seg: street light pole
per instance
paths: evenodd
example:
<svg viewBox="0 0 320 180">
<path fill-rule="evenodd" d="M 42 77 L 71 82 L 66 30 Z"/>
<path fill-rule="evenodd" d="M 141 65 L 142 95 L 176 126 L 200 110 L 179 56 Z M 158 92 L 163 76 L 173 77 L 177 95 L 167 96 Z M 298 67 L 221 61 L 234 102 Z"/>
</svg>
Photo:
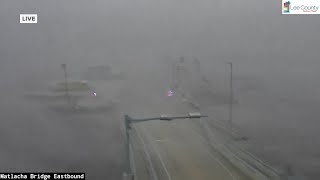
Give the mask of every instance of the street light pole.
<svg viewBox="0 0 320 180">
<path fill-rule="evenodd" d="M 232 131 L 232 124 L 233 118 L 232 120 L 233 108 L 233 69 L 232 62 L 230 62 L 226 63 L 230 65 L 230 94 L 229 99 L 230 97 L 229 102 L 229 122 L 230 128 Z"/>
<path fill-rule="evenodd" d="M 126 176 L 131 176 L 131 180 L 135 179 L 134 178 L 131 168 L 130 163 L 130 137 L 129 130 L 133 129 L 132 128 L 131 125 L 132 119 L 127 115 L 125 115 L 125 123 L 126 139 L 126 166 L 127 164 L 126 169 Z"/>
<path fill-rule="evenodd" d="M 66 97 L 69 104 L 69 92 L 67 80 L 67 77 L 66 64 L 61 64 L 61 68 L 62 67 L 64 71 L 65 85 Z"/>
<path fill-rule="evenodd" d="M 137 123 L 147 121 L 156 120 L 160 120 L 169 121 L 177 119 L 187 119 L 194 118 L 209 117 L 205 115 L 201 115 L 200 113 L 189 113 L 189 115 L 185 116 L 174 116 L 170 117 L 170 116 L 163 115 L 159 117 L 152 118 L 138 119 L 134 119 L 130 117 L 127 115 L 126 114 L 124 119 L 125 123 L 126 139 L 126 161 L 127 165 L 126 170 L 127 172 L 123 174 L 127 177 L 124 177 L 130 180 L 134 180 L 134 175 L 131 168 L 130 155 L 130 135 L 129 130 L 133 129 L 132 128 L 132 123 Z"/>
</svg>

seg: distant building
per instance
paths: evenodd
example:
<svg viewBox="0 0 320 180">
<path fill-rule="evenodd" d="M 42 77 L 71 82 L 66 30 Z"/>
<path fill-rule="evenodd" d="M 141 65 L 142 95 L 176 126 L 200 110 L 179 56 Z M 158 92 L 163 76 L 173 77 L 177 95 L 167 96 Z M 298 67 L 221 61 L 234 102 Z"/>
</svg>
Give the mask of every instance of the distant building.
<svg viewBox="0 0 320 180">
<path fill-rule="evenodd" d="M 99 66 L 89 67 L 84 74 L 84 78 L 88 80 L 106 80 L 111 78 L 112 76 L 112 70 L 110 66 L 106 65 L 103 65 Z"/>
</svg>

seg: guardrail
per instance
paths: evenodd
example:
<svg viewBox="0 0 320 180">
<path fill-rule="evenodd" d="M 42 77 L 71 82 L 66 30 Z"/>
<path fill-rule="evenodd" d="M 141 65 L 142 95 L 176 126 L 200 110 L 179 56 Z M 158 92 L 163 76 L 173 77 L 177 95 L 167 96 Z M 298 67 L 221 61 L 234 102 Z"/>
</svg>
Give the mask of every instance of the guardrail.
<svg viewBox="0 0 320 180">
<path fill-rule="evenodd" d="M 217 142 L 215 141 L 210 143 L 213 147 L 219 151 L 223 156 L 248 176 L 254 180 L 279 180 L 283 179 L 283 178 L 280 172 L 268 165 L 260 159 L 255 156 L 248 151 L 236 144 L 230 143 L 231 141 L 226 144 L 222 142 Z M 234 129 L 234 125 L 232 131 L 223 122 L 213 119 L 214 123 L 209 123 L 216 129 L 220 130 L 225 136 L 229 136 L 231 140 L 240 139 L 244 138 L 241 133 Z M 180 91 L 182 90 L 177 90 L 177 93 L 185 100 L 183 101 L 187 103 L 198 110 L 200 109 L 200 104 L 193 102 L 195 101 L 192 96 L 187 93 Z M 211 134 L 207 136 L 209 136 L 210 141 L 214 140 L 213 139 L 213 135 Z M 207 133 L 211 133 L 211 130 L 207 129 Z"/>
<path fill-rule="evenodd" d="M 248 151 L 234 143 L 237 141 L 233 141 L 227 138 L 227 140 L 216 140 L 213 135 L 210 128 L 208 126 L 206 132 L 209 135 L 211 143 L 212 141 L 215 142 L 210 144 L 216 149 L 228 160 L 242 171 L 248 176 L 255 180 L 280 180 L 281 178 L 281 173 L 270 166 L 252 154 Z M 224 134 L 225 137 L 226 135 Z"/>
<path fill-rule="evenodd" d="M 247 150 L 240 144 L 235 144 L 229 143 L 225 145 L 227 146 L 226 147 L 233 150 L 233 151 L 237 152 L 237 155 L 242 158 L 240 159 L 245 159 L 247 163 L 252 165 L 256 167 L 259 171 L 263 172 L 269 177 L 273 179 L 279 179 L 279 177 L 282 173 L 269 165 L 251 153 Z M 224 133 L 229 135 L 233 140 L 247 140 L 247 137 L 241 135 L 241 133 L 235 130 L 231 130 L 226 127 L 228 125 L 224 125 L 223 122 L 219 122 L 219 120 L 214 119 L 215 123 L 212 123 L 213 127 L 218 129 Z"/>
</svg>

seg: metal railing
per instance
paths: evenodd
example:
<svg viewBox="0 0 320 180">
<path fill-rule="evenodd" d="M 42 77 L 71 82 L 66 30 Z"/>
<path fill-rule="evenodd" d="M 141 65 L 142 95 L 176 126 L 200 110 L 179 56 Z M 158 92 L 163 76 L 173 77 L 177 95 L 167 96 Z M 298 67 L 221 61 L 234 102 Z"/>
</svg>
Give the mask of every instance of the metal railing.
<svg viewBox="0 0 320 180">
<path fill-rule="evenodd" d="M 214 139 L 212 134 L 210 134 L 212 129 L 208 128 L 210 127 L 205 125 L 206 127 L 207 136 L 212 137 L 208 139 L 212 142 L 211 145 L 221 153 L 224 157 L 250 177 L 255 180 L 279 180 L 283 179 L 282 173 L 269 165 L 243 148 L 238 145 L 230 143 L 231 142 L 229 139 L 229 143 L 226 144 L 223 142 L 212 141 Z M 226 136 L 230 136 L 232 140 L 238 139 L 243 137 L 240 132 L 236 130 L 235 125 L 231 130 L 228 125 L 221 121 L 211 118 L 212 122 L 206 125 L 214 126 L 215 129 L 220 131 Z M 189 103 L 193 107 L 198 110 L 200 109 L 200 105 L 194 102 L 195 101 L 193 97 L 187 93 L 178 90 L 177 92 L 181 97 L 185 99 L 185 102 Z"/>
</svg>

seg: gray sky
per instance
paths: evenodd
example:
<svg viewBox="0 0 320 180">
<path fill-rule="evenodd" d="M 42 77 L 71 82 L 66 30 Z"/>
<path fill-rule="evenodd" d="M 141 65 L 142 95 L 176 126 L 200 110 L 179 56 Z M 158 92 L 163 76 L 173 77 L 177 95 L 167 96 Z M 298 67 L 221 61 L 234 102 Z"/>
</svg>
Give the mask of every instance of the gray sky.
<svg viewBox="0 0 320 180">
<path fill-rule="evenodd" d="M 318 36 L 319 21 L 317 16 L 309 15 L 291 15 L 287 16 L 281 15 L 281 2 L 258 2 L 250 0 L 239 2 L 216 2 L 207 0 L 191 1 L 172 0 L 152 1 L 140 0 L 132 1 L 126 0 L 98 1 L 16 1 L 2 0 L 0 9 L 1 19 L 0 40 L 1 54 L 5 55 L 1 63 L 6 63 L 18 68 L 25 65 L 50 67 L 65 61 L 77 65 L 88 62 L 121 61 L 140 64 L 152 61 L 164 55 L 177 56 L 183 55 L 190 56 L 197 56 L 203 61 L 225 61 L 229 59 L 240 64 L 243 71 L 269 72 L 274 71 L 279 72 L 286 71 L 296 73 L 309 73 L 317 70 L 319 52 L 317 48 L 319 44 L 320 36 Z M 35 25 L 25 24 L 19 24 L 19 13 L 38 13 L 39 23 Z"/>
</svg>

